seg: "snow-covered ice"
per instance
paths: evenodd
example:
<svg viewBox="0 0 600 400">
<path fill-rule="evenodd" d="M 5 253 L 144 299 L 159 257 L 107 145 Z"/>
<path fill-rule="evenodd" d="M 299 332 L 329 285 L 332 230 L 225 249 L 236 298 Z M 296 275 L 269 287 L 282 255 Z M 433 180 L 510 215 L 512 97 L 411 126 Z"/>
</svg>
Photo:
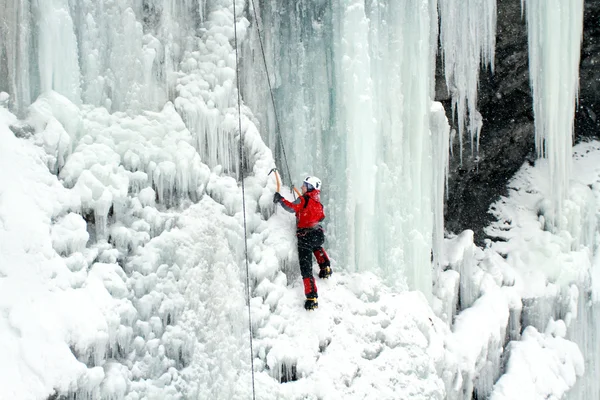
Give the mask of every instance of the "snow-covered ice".
<svg viewBox="0 0 600 400">
<path fill-rule="evenodd" d="M 307 47 L 286 49 L 267 39 L 267 54 L 294 52 L 299 61 L 319 39 L 331 36 L 334 48 L 315 50 L 314 61 L 341 55 L 334 72 L 327 63 L 271 71 L 280 90 L 290 81 L 303 89 L 280 95 L 291 112 L 283 118 L 293 150 L 293 170 L 303 176 L 298 159 L 329 174 L 325 189 L 328 243 L 335 273 L 329 281 L 318 280 L 320 309 L 305 313 L 294 235 L 294 217 L 272 205 L 275 180 L 267 174 L 276 163 L 267 142 L 275 147 L 272 119 L 243 104 L 238 132 L 234 22 L 248 58 L 256 41 L 242 1 L 235 3 L 240 15 L 233 16 L 231 1 L 80 2 L 8 0 L 1 49 L 13 62 L 1 66 L 10 92 L 0 94 L 0 398 L 179 399 L 205 398 L 246 399 L 252 395 L 252 363 L 258 399 L 419 399 L 515 398 L 515 392 L 531 398 L 598 398 L 600 266 L 598 225 L 600 144 L 583 143 L 574 149 L 572 181 L 560 212 L 552 207 L 552 167 L 545 159 L 523 167 L 491 211 L 497 219 L 488 229 L 488 246 L 479 249 L 470 230 L 443 238 L 443 199 L 447 167 L 449 127 L 442 105 L 430 101 L 438 2 L 379 2 L 367 8 L 358 0 L 330 10 L 335 27 L 314 22 L 309 29 L 296 17 L 309 9 L 298 4 L 287 26 L 279 25 L 271 33 L 306 39 Z M 479 64 L 493 64 L 495 1 L 474 1 L 475 8 L 439 0 L 445 56 L 460 122 L 475 133 L 481 126 L 474 102 Z M 330 103 L 334 97 L 309 95 L 336 73 L 343 105 Z M 458 43 L 465 36 L 448 25 L 456 14 L 477 40 Z M 255 107 L 259 89 L 246 81 L 242 92 Z M 379 223 L 386 227 L 373 250 L 368 232 Z M 353 198 L 347 190 L 380 191 L 377 198 Z M 265 20 L 282 18 L 264 3 Z M 338 117 L 345 135 L 327 125 Z M 245 176 L 245 217 L 239 178 Z M 24 64 L 40 76 L 18 73 Z M 250 288 L 246 287 L 245 233 Z M 336 156 L 342 148 L 348 159 Z M 281 192 L 291 199 L 289 187 Z"/>
</svg>

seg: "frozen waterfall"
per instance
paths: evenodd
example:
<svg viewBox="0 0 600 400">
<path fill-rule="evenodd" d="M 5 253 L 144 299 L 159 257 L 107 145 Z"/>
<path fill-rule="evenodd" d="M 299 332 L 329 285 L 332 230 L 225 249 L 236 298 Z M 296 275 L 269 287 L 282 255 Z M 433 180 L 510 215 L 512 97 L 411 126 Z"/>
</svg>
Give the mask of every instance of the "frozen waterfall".
<svg viewBox="0 0 600 400">
<path fill-rule="evenodd" d="M 283 141 L 293 151 L 290 161 L 293 178 L 299 180 L 306 174 L 320 175 L 324 182 L 323 197 L 330 216 L 327 226 L 335 257 L 339 263 L 354 271 L 376 271 L 393 280 L 405 275 L 410 286 L 431 294 L 431 263 L 432 237 L 444 234 L 438 218 L 434 234 L 433 210 L 442 210 L 443 200 L 434 165 L 443 167 L 447 161 L 447 146 L 437 138 L 444 137 L 444 122 L 436 121 L 435 127 L 430 126 L 432 78 L 437 37 L 437 3 L 425 1 L 354 1 L 342 4 L 273 3 L 260 1 L 259 22 L 264 29 L 267 64 L 272 79 Z M 252 109 L 264 109 L 269 104 L 267 111 L 257 115 L 263 127 L 269 127 L 267 140 L 275 151 L 276 159 L 282 162 L 268 90 L 264 83 L 264 67 L 259 48 L 256 31 L 252 29 L 245 53 L 245 65 L 252 66 L 245 79 L 244 97 Z"/>
<path fill-rule="evenodd" d="M 257 11 L 266 30 L 265 42 L 285 146 L 289 147 L 294 180 L 309 173 L 321 176 L 325 183 L 324 197 L 329 212 L 329 237 L 334 244 L 333 255 L 350 269 L 379 271 L 389 277 L 407 276 L 409 285 L 430 292 L 432 236 L 444 231 L 438 221 L 434 230 L 431 211 L 442 207 L 441 196 L 432 201 L 434 189 L 433 151 L 443 157 L 435 161 L 444 164 L 445 156 L 429 126 L 437 26 L 437 2 L 382 2 L 366 3 L 359 1 L 345 5 L 291 6 L 283 18 L 265 2 Z M 193 145 L 210 167 L 220 165 L 225 172 L 237 174 L 235 147 L 235 123 L 222 120 L 222 110 L 231 107 L 234 71 L 232 53 L 215 53 L 216 47 L 195 42 L 204 33 L 200 25 L 212 26 L 208 15 L 219 15 L 219 2 L 189 1 L 173 4 L 161 1 L 127 2 L 118 4 L 83 1 L 72 4 L 64 1 L 42 2 L 4 0 L 7 9 L 13 12 L 6 29 L 3 53 L 18 64 L 5 64 L 15 112 L 21 113 L 38 94 L 53 89 L 74 103 L 105 107 L 110 112 L 125 111 L 132 116 L 142 110 L 160 110 L 167 99 L 172 101 L 194 137 Z M 244 98 L 256 113 L 266 142 L 279 155 L 273 112 L 263 105 L 268 104 L 260 55 L 247 47 L 256 44 L 256 32 L 252 29 L 243 54 Z M 176 193 L 167 163 L 152 171 L 161 193 Z M 214 27 L 210 33 L 219 44 L 230 37 L 232 27 Z M 27 75 L 15 73 L 24 67 L 32 73 Z M 244 19 L 238 26 L 245 34 Z M 382 191 L 389 194 L 374 196 Z"/>
<path fill-rule="evenodd" d="M 559 381 L 537 385 L 538 371 L 528 370 L 531 393 L 597 396 L 597 326 L 600 267 L 596 213 L 599 188 L 593 175 L 569 190 L 571 147 L 583 0 L 525 0 L 530 39 L 530 63 L 538 151 L 547 158 L 555 205 L 547 208 L 545 188 L 536 187 L 545 159 L 511 185 L 515 197 L 495 205 L 498 221 L 489 231 L 499 240 L 483 250 L 475 245 L 472 231 L 444 238 L 444 201 L 451 145 L 448 111 L 433 101 L 438 40 L 462 149 L 463 133 L 468 131 L 474 152 L 483 126 L 476 102 L 480 68 L 494 68 L 497 0 L 358 0 L 332 1 L 260 0 L 0 0 L 0 232 L 0 293 L 11 293 L 0 301 L 0 350 L 10 348 L 0 365 L 18 366 L 5 375 L 16 393 L 24 388 L 40 398 L 113 399 L 249 398 L 251 371 L 266 398 L 344 398 L 369 396 L 375 387 L 382 398 L 408 388 L 428 399 L 504 398 L 521 389 L 523 359 L 542 354 L 549 372 L 560 367 Z M 320 313 L 302 313 L 293 217 L 273 206 L 274 179 L 267 174 L 275 164 L 284 171 L 283 145 L 291 168 L 291 184 L 298 185 L 307 174 L 322 178 L 328 247 L 336 272 L 330 281 L 319 281 Z M 565 211 L 563 231 L 552 231 L 544 222 Z M 240 61 L 242 113 L 237 109 L 236 65 Z M 246 299 L 244 258 L 248 258 L 251 298 Z M 247 215 L 242 214 L 241 171 L 245 177 Z M 256 27 L 263 29 L 265 67 Z M 240 60 L 236 60 L 234 28 L 239 39 Z M 265 74 L 273 85 L 274 109 Z M 249 338 L 256 339 L 253 355 L 249 351 Z M 251 331 L 246 324 L 249 309 L 252 316 Z M 240 164 L 239 143 L 245 156 Z"/>
</svg>

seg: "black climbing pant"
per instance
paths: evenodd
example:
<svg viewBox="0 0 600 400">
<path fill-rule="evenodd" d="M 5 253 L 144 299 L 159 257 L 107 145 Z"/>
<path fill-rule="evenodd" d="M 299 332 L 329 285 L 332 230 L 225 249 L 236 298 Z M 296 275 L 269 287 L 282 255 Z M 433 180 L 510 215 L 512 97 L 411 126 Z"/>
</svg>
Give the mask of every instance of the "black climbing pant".
<svg viewBox="0 0 600 400">
<path fill-rule="evenodd" d="M 330 261 L 323 247 L 325 238 L 323 229 L 319 226 L 314 228 L 297 230 L 297 236 L 299 260 L 301 274 L 304 281 L 306 295 L 316 295 L 317 291 L 313 276 L 312 267 L 312 255 L 314 254 L 320 267 L 330 266 Z"/>
</svg>

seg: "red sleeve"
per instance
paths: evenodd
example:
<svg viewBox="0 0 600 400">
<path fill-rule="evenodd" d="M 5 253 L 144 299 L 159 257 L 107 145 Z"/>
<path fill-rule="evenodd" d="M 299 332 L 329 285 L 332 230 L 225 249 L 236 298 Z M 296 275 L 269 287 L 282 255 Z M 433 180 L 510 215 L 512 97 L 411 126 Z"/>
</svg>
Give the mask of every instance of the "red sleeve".
<svg viewBox="0 0 600 400">
<path fill-rule="evenodd" d="M 286 208 L 292 210 L 297 213 L 298 212 L 302 209 L 306 200 L 305 200 L 304 196 L 301 196 L 294 202 L 293 203 L 289 201 L 284 198 L 283 197 L 281 201 L 284 208 Z"/>
</svg>

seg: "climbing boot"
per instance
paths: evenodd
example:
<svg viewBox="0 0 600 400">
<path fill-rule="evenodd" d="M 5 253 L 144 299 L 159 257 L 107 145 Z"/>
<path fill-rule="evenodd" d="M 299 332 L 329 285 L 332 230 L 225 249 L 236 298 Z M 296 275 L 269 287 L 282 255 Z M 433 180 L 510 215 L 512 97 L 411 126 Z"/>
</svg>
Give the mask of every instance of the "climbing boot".
<svg viewBox="0 0 600 400">
<path fill-rule="evenodd" d="M 332 272 L 332 270 L 330 266 L 323 266 L 325 267 L 320 267 L 320 270 L 318 276 L 322 279 L 327 279 L 331 276 Z"/>
<path fill-rule="evenodd" d="M 318 308 L 318 303 L 317 298 L 307 298 L 304 306 L 306 310 L 313 310 L 317 308 Z"/>
</svg>

